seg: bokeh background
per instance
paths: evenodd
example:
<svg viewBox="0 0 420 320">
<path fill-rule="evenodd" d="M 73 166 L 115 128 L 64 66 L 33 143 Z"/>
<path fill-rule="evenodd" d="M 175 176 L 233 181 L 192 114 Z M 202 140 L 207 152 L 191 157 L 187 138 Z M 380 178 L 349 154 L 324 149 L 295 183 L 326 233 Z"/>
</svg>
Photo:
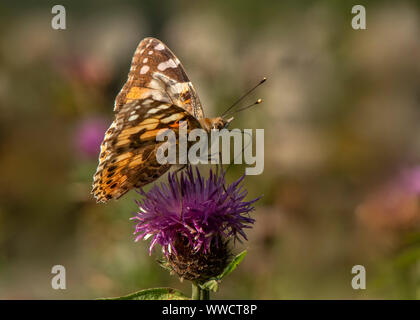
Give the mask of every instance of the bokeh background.
<svg viewBox="0 0 420 320">
<path fill-rule="evenodd" d="M 148 35 L 161 39 L 177 54 L 195 85 L 208 116 L 216 116 L 265 75 L 270 80 L 247 99 L 249 103 L 262 96 L 264 103 L 239 115 L 232 127 L 265 129 L 265 169 L 263 175 L 246 177 L 245 183 L 250 198 L 264 194 L 253 215 L 257 221 L 254 228 L 248 232 L 249 241 L 235 248 L 236 253 L 247 247 L 249 254 L 238 269 L 225 280 L 215 299 L 331 299 L 420 298 L 420 89 L 420 3 L 412 1 L 271 1 L 62 1 L 67 13 L 67 30 L 53 30 L 51 9 L 58 1 L 0 2 L 0 299 L 85 299 L 122 295 L 147 287 L 172 286 L 190 294 L 190 283 L 182 283 L 157 265 L 158 251 L 149 258 L 146 242 L 134 243 L 134 223 L 128 219 L 136 212 L 135 191 L 106 205 L 96 203 L 90 194 L 99 148 L 104 132 L 113 120 L 113 101 L 126 79 L 132 55 L 139 41 Z M 351 27 L 351 7 L 356 4 L 365 4 L 367 12 L 367 30 L 354 31 Z M 51 267 L 57 264 L 65 265 L 67 273 L 67 290 L 51 289 Z M 367 289 L 355 291 L 351 286 L 351 267 L 360 264 L 367 269 Z M 228 173 L 228 180 L 239 178 L 245 168 L 236 165 Z"/>
</svg>

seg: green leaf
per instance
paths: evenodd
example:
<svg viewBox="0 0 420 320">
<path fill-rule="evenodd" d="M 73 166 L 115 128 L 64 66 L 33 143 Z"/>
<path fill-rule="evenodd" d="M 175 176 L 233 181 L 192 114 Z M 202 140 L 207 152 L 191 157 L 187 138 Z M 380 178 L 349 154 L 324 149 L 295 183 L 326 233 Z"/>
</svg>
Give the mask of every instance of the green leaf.
<svg viewBox="0 0 420 320">
<path fill-rule="evenodd" d="M 212 279 L 200 285 L 199 285 L 201 289 L 206 290 L 210 290 L 214 292 L 217 292 L 218 290 L 219 281 L 215 279 Z"/>
<path fill-rule="evenodd" d="M 146 289 L 124 296 L 120 297 L 106 298 L 101 298 L 98 300 L 187 300 L 191 299 L 178 290 L 171 288 L 152 288 L 150 289 Z"/>
<path fill-rule="evenodd" d="M 234 258 L 231 262 L 217 278 L 219 280 L 220 280 L 229 274 L 234 270 L 236 269 L 236 268 L 242 261 L 246 255 L 247 253 L 247 249 L 236 256 Z"/>
</svg>

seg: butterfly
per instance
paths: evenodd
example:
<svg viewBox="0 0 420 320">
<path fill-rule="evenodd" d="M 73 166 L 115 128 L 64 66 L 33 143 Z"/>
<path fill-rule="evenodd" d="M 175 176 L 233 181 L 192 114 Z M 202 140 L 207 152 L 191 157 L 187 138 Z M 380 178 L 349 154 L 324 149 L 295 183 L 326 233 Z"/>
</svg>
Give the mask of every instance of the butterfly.
<svg viewBox="0 0 420 320">
<path fill-rule="evenodd" d="M 111 199 L 118 199 L 133 188 L 138 188 L 153 182 L 169 170 L 171 164 L 160 164 L 156 158 L 157 151 L 163 142 L 156 141 L 156 136 L 161 130 L 170 129 L 178 133 L 179 126 L 181 121 L 186 121 L 188 131 L 199 128 L 205 129 L 208 133 L 213 129 L 221 129 L 226 127 L 230 121 L 220 117 L 206 119 L 199 98 L 180 61 L 164 43 L 157 39 L 149 37 L 140 42 L 133 56 L 127 81 L 117 96 L 114 105 L 115 119 L 105 134 L 100 150 L 99 163 L 94 177 L 92 193 L 98 202 L 106 202 Z"/>
</svg>

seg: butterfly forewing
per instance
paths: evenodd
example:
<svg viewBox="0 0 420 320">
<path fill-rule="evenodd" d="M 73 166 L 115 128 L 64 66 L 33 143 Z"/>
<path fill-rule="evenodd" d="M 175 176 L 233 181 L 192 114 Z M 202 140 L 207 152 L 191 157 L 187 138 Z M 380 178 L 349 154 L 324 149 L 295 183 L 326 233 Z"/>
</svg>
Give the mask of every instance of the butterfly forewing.
<svg viewBox="0 0 420 320">
<path fill-rule="evenodd" d="M 127 81 L 116 98 L 115 103 L 114 111 L 119 111 L 123 105 L 137 99 L 142 99 L 151 98 L 158 101 L 165 102 L 169 102 L 182 108 L 198 119 L 203 118 L 203 113 L 201 104 L 195 90 L 178 58 L 175 56 L 167 46 L 157 39 L 153 38 L 145 38 L 139 44 L 133 56 L 129 74 Z"/>
</svg>

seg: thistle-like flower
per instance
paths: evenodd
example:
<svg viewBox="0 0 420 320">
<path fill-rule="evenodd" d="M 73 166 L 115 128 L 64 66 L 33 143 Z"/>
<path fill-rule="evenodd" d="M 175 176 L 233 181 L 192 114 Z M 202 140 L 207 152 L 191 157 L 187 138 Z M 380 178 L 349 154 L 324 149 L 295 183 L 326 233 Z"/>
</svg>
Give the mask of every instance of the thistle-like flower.
<svg viewBox="0 0 420 320">
<path fill-rule="evenodd" d="M 182 172 L 178 181 L 176 173 L 168 174 L 168 184 L 155 185 L 147 194 L 142 190 L 138 191 L 144 196 L 143 201 L 136 201 L 140 211 L 132 219 L 138 221 L 135 228 L 136 240 L 151 238 L 150 253 L 156 244 L 160 245 L 170 268 L 182 278 L 202 281 L 218 274 L 223 270 L 229 261 L 230 253 L 228 246 L 229 240 L 236 240 L 247 239 L 244 229 L 251 227 L 255 220 L 248 215 L 255 208 L 251 205 L 260 198 L 249 201 L 243 201 L 247 194 L 241 184 L 244 176 L 230 185 L 226 185 L 224 175 L 217 175 L 210 170 L 209 179 L 204 179 L 197 169 L 195 175 L 191 166 L 187 168 L 186 173 Z"/>
<path fill-rule="evenodd" d="M 79 123 L 75 130 L 74 141 L 75 148 L 78 154 L 92 158 L 97 158 L 98 153 L 100 149 L 100 145 L 103 138 L 103 134 L 106 130 L 108 125 L 106 119 L 99 117 L 90 117 L 85 119 Z"/>
</svg>

